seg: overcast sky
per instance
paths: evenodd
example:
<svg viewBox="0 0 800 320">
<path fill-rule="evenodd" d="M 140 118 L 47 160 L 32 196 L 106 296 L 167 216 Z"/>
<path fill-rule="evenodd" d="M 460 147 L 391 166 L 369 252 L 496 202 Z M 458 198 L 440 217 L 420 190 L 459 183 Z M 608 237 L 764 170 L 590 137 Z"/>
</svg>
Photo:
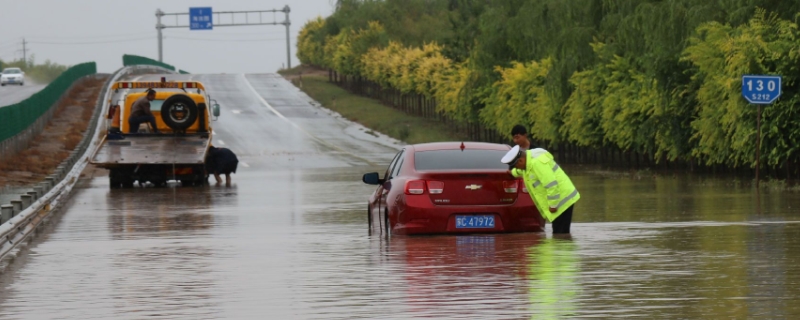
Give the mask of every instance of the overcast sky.
<svg viewBox="0 0 800 320">
<path fill-rule="evenodd" d="M 199 0 L 195 1 L 179 0 L 141 0 L 133 1 L 111 0 L 26 0 L 22 1 L 2 1 L 3 7 L 0 23 L 0 59 L 9 60 L 22 57 L 22 37 L 28 41 L 28 55 L 34 54 L 36 62 L 43 62 L 47 59 L 57 63 L 71 65 L 88 61 L 97 61 L 99 72 L 109 73 L 121 67 L 122 54 L 135 54 L 157 59 L 158 55 L 155 11 L 159 8 L 166 13 L 188 12 L 189 7 L 212 7 L 213 11 L 264 10 L 282 8 L 289 4 L 291 24 L 290 33 L 292 63 L 293 67 L 300 62 L 296 59 L 296 37 L 300 28 L 309 20 L 319 16 L 326 17 L 332 13 L 335 0 Z M 192 31 L 188 29 L 164 29 L 164 62 L 171 64 L 193 73 L 257 73 L 274 72 L 286 64 L 285 26 L 253 26 L 219 27 L 209 31 Z M 174 24 L 175 17 L 164 17 L 164 25 Z M 274 19 L 281 23 L 286 15 L 281 12 L 276 14 Z M 262 16 L 265 21 L 273 21 L 272 13 Z M 258 19 L 251 14 L 250 19 Z"/>
</svg>

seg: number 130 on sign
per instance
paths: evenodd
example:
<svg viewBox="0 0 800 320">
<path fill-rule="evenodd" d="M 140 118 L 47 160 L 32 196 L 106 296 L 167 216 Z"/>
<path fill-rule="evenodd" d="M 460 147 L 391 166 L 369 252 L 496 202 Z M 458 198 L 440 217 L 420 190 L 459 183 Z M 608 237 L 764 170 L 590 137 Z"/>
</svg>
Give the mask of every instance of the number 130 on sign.
<svg viewBox="0 0 800 320">
<path fill-rule="evenodd" d="M 767 82 L 767 87 L 766 87 L 768 91 L 773 91 L 777 88 L 776 87 L 777 84 L 775 83 L 779 81 L 769 80 Z M 756 90 L 758 91 L 762 91 L 765 89 L 764 84 L 764 80 L 755 80 L 756 84 Z M 753 81 L 752 79 L 747 81 L 748 90 L 752 91 L 753 89 L 753 85 L 754 79 Z"/>
</svg>

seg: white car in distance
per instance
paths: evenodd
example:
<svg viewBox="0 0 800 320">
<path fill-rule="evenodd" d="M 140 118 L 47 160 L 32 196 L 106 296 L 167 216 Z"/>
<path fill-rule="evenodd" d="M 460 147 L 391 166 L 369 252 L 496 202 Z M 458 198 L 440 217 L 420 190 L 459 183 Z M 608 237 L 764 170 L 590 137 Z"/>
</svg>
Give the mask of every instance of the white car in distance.
<svg viewBox="0 0 800 320">
<path fill-rule="evenodd" d="M 24 72 L 19 68 L 5 68 L 0 76 L 0 86 L 4 86 L 8 84 L 15 84 L 24 85 Z"/>
</svg>

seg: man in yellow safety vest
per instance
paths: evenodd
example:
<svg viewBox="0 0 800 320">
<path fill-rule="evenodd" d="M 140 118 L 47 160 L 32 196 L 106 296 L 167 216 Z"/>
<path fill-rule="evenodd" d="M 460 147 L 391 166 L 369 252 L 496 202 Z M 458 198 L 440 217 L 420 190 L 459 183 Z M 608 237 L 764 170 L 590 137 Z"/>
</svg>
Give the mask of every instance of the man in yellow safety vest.
<svg viewBox="0 0 800 320">
<path fill-rule="evenodd" d="M 570 179 L 555 161 L 552 154 L 541 148 L 537 148 L 529 150 L 522 150 L 518 144 L 512 148 L 500 161 L 509 165 L 509 173 L 516 178 L 522 177 L 525 185 L 535 205 L 544 218 L 552 224 L 553 234 L 569 234 L 574 204 L 580 199 L 580 195 Z"/>
</svg>

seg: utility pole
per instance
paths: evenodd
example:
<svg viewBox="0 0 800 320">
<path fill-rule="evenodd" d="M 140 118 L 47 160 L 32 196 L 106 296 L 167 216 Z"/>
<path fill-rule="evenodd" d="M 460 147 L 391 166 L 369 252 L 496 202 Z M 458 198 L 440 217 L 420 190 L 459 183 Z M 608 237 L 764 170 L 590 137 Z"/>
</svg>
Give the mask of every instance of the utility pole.
<svg viewBox="0 0 800 320">
<path fill-rule="evenodd" d="M 23 50 L 22 48 L 23 54 L 23 62 L 25 67 L 27 68 L 27 52 L 26 45 L 27 43 L 24 37 L 22 42 Z"/>
<path fill-rule="evenodd" d="M 162 30 L 164 26 L 161 22 L 161 18 L 164 14 L 164 12 L 159 9 L 157 9 L 156 14 L 155 12 L 157 19 L 157 23 L 156 27 L 158 35 L 158 60 L 159 62 L 163 62 L 163 45 Z"/>
<path fill-rule="evenodd" d="M 286 39 L 287 59 L 287 69 L 291 69 L 291 64 L 290 43 L 290 19 L 289 17 L 290 9 L 288 5 L 284 5 L 286 6 L 282 9 L 285 14 L 285 20 L 283 24 L 285 25 L 286 29 Z"/>
</svg>

